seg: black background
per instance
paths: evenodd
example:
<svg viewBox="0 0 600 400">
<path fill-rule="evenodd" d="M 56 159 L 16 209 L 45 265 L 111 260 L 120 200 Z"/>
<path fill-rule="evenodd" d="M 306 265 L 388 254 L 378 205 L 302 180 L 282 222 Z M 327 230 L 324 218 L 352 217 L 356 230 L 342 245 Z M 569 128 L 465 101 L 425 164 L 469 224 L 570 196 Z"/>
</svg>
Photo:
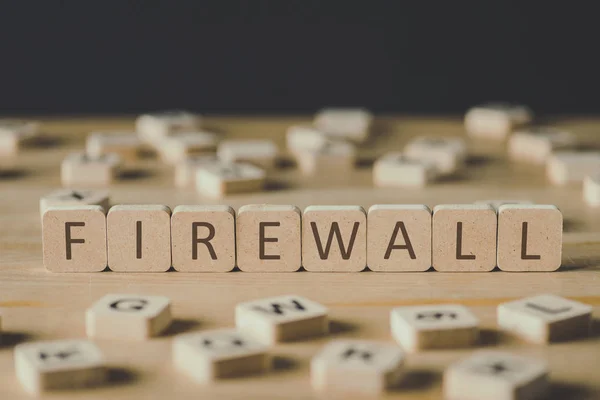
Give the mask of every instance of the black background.
<svg viewBox="0 0 600 400">
<path fill-rule="evenodd" d="M 323 106 L 364 106 L 378 112 L 425 113 L 461 113 L 476 103 L 497 100 L 523 102 L 539 113 L 597 113 L 600 108 L 599 62 L 600 36 L 598 12 L 587 3 L 558 2 L 456 2 L 284 1 L 86 1 L 35 1 L 0 1 L 0 114 L 78 114 L 135 113 L 150 110 L 181 108 L 214 113 L 310 113 Z"/>
</svg>

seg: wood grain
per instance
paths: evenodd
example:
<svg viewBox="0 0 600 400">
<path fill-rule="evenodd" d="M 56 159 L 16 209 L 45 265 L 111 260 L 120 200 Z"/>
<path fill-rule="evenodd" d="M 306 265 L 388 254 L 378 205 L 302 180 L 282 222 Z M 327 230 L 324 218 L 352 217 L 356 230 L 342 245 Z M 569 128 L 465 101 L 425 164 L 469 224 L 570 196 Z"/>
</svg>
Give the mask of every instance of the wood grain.
<svg viewBox="0 0 600 400">
<path fill-rule="evenodd" d="M 524 199 L 557 205 L 565 214 L 563 268 L 553 273 L 442 273 L 436 272 L 400 273 L 241 273 L 101 273 L 57 274 L 48 272 L 42 267 L 40 218 L 38 207 L 39 197 L 60 187 L 60 161 L 68 152 L 83 148 L 86 133 L 94 130 L 133 129 L 133 118 L 41 119 L 45 144 L 23 151 L 15 161 L 15 170 L 0 172 L 0 309 L 4 326 L 0 348 L 0 399 L 27 398 L 15 378 L 12 352 L 14 344 L 27 340 L 85 337 L 84 310 L 106 293 L 138 293 L 171 297 L 176 321 L 164 336 L 144 342 L 98 340 L 111 368 L 111 383 L 103 388 L 52 394 L 47 398 L 126 399 L 161 399 L 172 397 L 179 399 L 262 399 L 277 398 L 304 399 L 316 397 L 309 384 L 309 360 L 327 342 L 327 338 L 273 346 L 275 369 L 264 376 L 227 380 L 206 388 L 175 372 L 171 362 L 171 338 L 179 333 L 233 326 L 235 303 L 270 296 L 294 293 L 322 303 L 331 309 L 332 337 L 374 339 L 392 343 L 388 313 L 393 306 L 444 303 L 457 303 L 469 306 L 485 327 L 481 347 L 498 347 L 548 360 L 554 388 L 550 398 L 600 398 L 600 337 L 600 211 L 584 205 L 580 186 L 552 186 L 546 181 L 544 168 L 508 162 L 504 145 L 471 141 L 468 167 L 461 176 L 418 189 L 373 188 L 371 167 L 374 158 L 390 150 L 401 150 L 405 142 L 418 135 L 464 136 L 461 118 L 387 117 L 376 119 L 374 139 L 360 147 L 358 168 L 343 176 L 304 176 L 288 162 L 270 174 L 267 192 L 235 195 L 220 201 L 200 197 L 191 189 L 175 189 L 173 169 L 150 157 L 128 165 L 125 174 L 109 188 L 114 203 L 155 203 L 172 207 L 182 204 L 229 204 L 237 210 L 241 205 L 255 203 L 310 205 L 357 204 L 367 209 L 374 204 L 424 203 L 431 207 L 443 203 L 466 203 L 488 199 Z M 539 293 L 554 293 L 593 305 L 596 321 L 591 338 L 548 346 L 531 346 L 496 331 L 495 308 L 501 302 Z M 469 354 L 469 350 L 442 350 L 410 355 L 407 362 L 408 378 L 404 386 L 388 394 L 389 398 L 439 399 L 441 392 L 441 373 L 448 364 Z M 207 117 L 207 129 L 223 132 L 226 138 L 272 138 L 283 150 L 287 126 L 311 121 L 306 117 Z M 556 125 L 573 130 L 581 139 L 593 146 L 600 119 L 581 118 L 557 120 Z"/>
</svg>

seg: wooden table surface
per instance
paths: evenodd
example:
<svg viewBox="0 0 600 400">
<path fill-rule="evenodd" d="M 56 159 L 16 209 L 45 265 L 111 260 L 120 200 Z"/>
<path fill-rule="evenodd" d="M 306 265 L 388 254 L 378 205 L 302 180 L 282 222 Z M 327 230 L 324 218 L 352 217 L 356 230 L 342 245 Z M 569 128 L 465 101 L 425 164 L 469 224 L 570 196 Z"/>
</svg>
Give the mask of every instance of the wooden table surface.
<svg viewBox="0 0 600 400">
<path fill-rule="evenodd" d="M 42 265 L 39 197 L 61 186 L 58 165 L 67 152 L 83 148 L 85 134 L 95 129 L 133 129 L 133 118 L 41 119 L 46 143 L 21 151 L 12 172 L 0 172 L 0 307 L 3 329 L 0 351 L 0 399 L 19 399 L 27 397 L 15 377 L 12 346 L 23 341 L 85 337 L 84 310 L 107 292 L 166 295 L 172 299 L 175 323 L 163 337 L 141 342 L 97 340 L 111 367 L 111 383 L 100 388 L 53 393 L 47 398 L 133 399 L 217 399 L 263 399 L 278 398 L 305 399 L 317 397 L 309 385 L 309 360 L 331 338 L 362 338 L 391 342 L 388 314 L 394 306 L 424 304 L 457 303 L 468 305 L 483 323 L 482 348 L 500 348 L 545 359 L 549 362 L 553 384 L 550 399 L 600 398 L 600 266 L 600 211 L 584 205 L 580 186 L 554 187 L 546 181 L 544 168 L 508 162 L 504 145 L 471 141 L 468 167 L 461 176 L 436 183 L 422 189 L 385 189 L 372 186 L 372 160 L 387 150 L 400 150 L 409 139 L 417 135 L 464 136 L 461 118 L 377 117 L 373 141 L 361 147 L 357 169 L 346 176 L 326 176 L 302 177 L 293 165 L 285 165 L 270 175 L 267 192 L 237 195 L 218 201 L 198 197 L 193 188 L 175 189 L 173 169 L 150 157 L 128 166 L 128 173 L 110 188 L 113 203 L 160 203 L 173 207 L 180 204 L 223 203 L 236 207 L 252 203 L 295 204 L 302 208 L 312 204 L 359 204 L 366 208 L 377 203 L 423 203 L 432 206 L 443 203 L 464 203 L 488 199 L 524 199 L 557 205 L 564 213 L 565 223 L 563 266 L 557 273 L 441 273 L 432 271 L 421 273 L 243 273 L 94 273 L 68 274 L 48 273 Z M 233 326 L 235 303 L 280 294 L 299 294 L 329 306 L 332 323 L 331 337 L 273 346 L 274 370 L 264 375 L 224 381 L 205 388 L 173 370 L 171 359 L 171 338 L 178 333 Z M 496 306 L 502 302 L 539 293 L 554 293 L 593 305 L 596 320 L 589 338 L 547 346 L 529 345 L 498 331 L 495 322 Z M 447 365 L 469 354 L 473 349 L 429 351 L 408 356 L 406 382 L 385 397 L 393 398 L 436 399 L 441 398 L 441 374 Z M 206 125 L 227 137 L 272 138 L 284 149 L 284 131 L 290 124 L 310 122 L 309 117 L 208 117 Z M 600 130 L 600 118 L 565 118 L 551 122 L 571 129 L 591 146 Z"/>
</svg>

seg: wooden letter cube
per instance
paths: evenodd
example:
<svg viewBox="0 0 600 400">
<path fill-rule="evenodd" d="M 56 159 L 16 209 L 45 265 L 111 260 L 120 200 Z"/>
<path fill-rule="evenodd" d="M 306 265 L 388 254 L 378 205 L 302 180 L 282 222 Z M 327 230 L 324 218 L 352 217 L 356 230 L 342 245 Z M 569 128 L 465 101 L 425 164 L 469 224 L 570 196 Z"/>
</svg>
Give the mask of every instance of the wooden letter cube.
<svg viewBox="0 0 600 400">
<path fill-rule="evenodd" d="M 367 225 L 367 263 L 369 268 L 374 271 L 427 271 L 431 266 L 431 230 L 432 220 L 431 211 L 426 205 L 374 205 L 368 210 Z"/>
<path fill-rule="evenodd" d="M 464 139 L 460 138 L 446 137 L 442 138 L 432 137 L 418 137 L 409 142 L 404 149 L 404 156 L 409 159 L 421 162 L 428 162 L 434 164 L 439 175 L 449 175 L 453 174 L 462 168 L 467 157 L 467 148 Z"/>
<path fill-rule="evenodd" d="M 594 207 L 600 206 L 600 173 L 596 172 L 592 174 L 585 177 L 583 183 L 583 198 L 587 205 Z"/>
<path fill-rule="evenodd" d="M 427 349 L 456 348 L 468 347 L 476 344 L 479 338 L 478 320 L 466 307 L 459 305 L 425 305 L 394 308 L 390 313 L 392 334 L 395 339 L 406 351 L 413 352 Z"/>
<path fill-rule="evenodd" d="M 563 216 L 556 206 L 550 205 L 507 204 L 500 206 L 498 213 L 498 231 L 497 264 L 500 269 L 506 271 L 554 271 L 560 267 L 562 258 L 562 238 Z"/>
<path fill-rule="evenodd" d="M 230 140 L 221 142 L 218 147 L 217 154 L 219 159 L 227 163 L 246 162 L 265 169 L 270 169 L 274 167 L 278 156 L 278 149 L 274 142 L 269 140 L 255 139 L 250 140 Z"/>
<path fill-rule="evenodd" d="M 320 391 L 345 393 L 349 395 L 361 394 L 366 395 L 377 395 L 392 387 L 398 383 L 403 373 L 404 355 L 397 346 L 373 341 L 361 340 L 335 340 L 328 343 L 311 361 L 311 382 L 314 389 Z"/>
<path fill-rule="evenodd" d="M 19 152 L 21 145 L 35 138 L 39 133 L 39 123 L 34 122 L 18 120 L 4 119 L 0 121 L 0 156 L 4 157 L 9 156 L 14 156 Z"/>
<path fill-rule="evenodd" d="M 199 167 L 196 172 L 196 189 L 199 194 L 214 198 L 219 198 L 230 194 L 259 191 L 263 189 L 266 181 L 266 172 L 262 169 L 250 164 L 244 163 L 229 164 L 219 163 Z"/>
<path fill-rule="evenodd" d="M 162 159 L 166 162 L 172 164 L 176 164 L 184 161 L 191 156 L 198 155 L 208 155 L 216 150 L 218 138 L 216 134 L 202 131 L 196 132 L 184 132 L 175 134 L 164 138 L 159 149 Z"/>
<path fill-rule="evenodd" d="M 423 187 L 437 176 L 436 168 L 433 162 L 426 160 L 409 159 L 399 152 L 392 152 L 386 154 L 375 162 L 373 172 L 373 180 L 376 186 L 383 187 Z"/>
<path fill-rule="evenodd" d="M 465 114 L 465 128 L 468 134 L 474 137 L 501 140 L 506 138 L 511 132 L 516 127 L 529 123 L 533 117 L 532 113 L 527 107 L 520 105 L 498 103 L 496 104 L 488 104 L 472 108 Z"/>
<path fill-rule="evenodd" d="M 86 142 L 86 153 L 91 159 L 96 159 L 111 153 L 119 155 L 123 160 L 132 161 L 138 158 L 141 149 L 142 143 L 140 139 L 135 133 L 121 132 L 93 132 L 88 135 Z"/>
<path fill-rule="evenodd" d="M 120 157 L 114 153 L 103 155 L 97 158 L 93 158 L 84 153 L 70 153 L 63 161 L 61 165 L 61 178 L 63 186 L 103 186 L 110 185 L 118 174 L 121 161 Z"/>
<path fill-rule="evenodd" d="M 515 160 L 539 164 L 544 164 L 555 150 L 568 149 L 574 147 L 577 143 L 577 138 L 570 132 L 550 127 L 539 127 L 520 130 L 511 135 L 508 144 L 508 152 L 510 157 Z"/>
<path fill-rule="evenodd" d="M 262 342 L 271 344 L 302 339 L 309 337 L 320 336 L 328 333 L 329 324 L 327 315 L 328 311 L 324 306 L 302 297 L 293 295 L 287 295 L 241 303 L 236 306 L 235 313 L 236 327 L 242 331 L 247 332 Z"/>
<path fill-rule="evenodd" d="M 174 133 L 199 130 L 201 122 L 201 116 L 199 115 L 184 111 L 175 110 L 143 115 L 139 116 L 136 121 L 136 130 L 144 142 L 151 144 L 155 146 L 159 146 L 163 139 L 167 136 Z"/>
<path fill-rule="evenodd" d="M 322 174 L 334 177 L 338 179 L 353 170 L 356 160 L 356 149 L 354 145 L 348 142 L 337 140 L 327 140 L 322 146 L 315 150 L 299 150 L 295 152 L 296 161 L 302 173 L 308 175 Z"/>
<path fill-rule="evenodd" d="M 548 371 L 545 363 L 534 359 L 497 351 L 479 351 L 465 359 L 451 365 L 444 373 L 443 382 L 444 398 L 450 400 L 531 400 L 538 399 L 548 390 Z"/>
<path fill-rule="evenodd" d="M 366 267 L 366 235 L 367 227 L 366 214 L 363 208 L 359 206 L 310 206 L 305 209 L 303 217 L 302 256 L 303 266 L 307 271 L 326 272 L 360 272 Z"/>
<path fill-rule="evenodd" d="M 14 355 L 16 376 L 27 392 L 35 395 L 48 390 L 81 388 L 99 385 L 106 380 L 107 375 L 103 357 L 97 346 L 88 340 L 71 340 L 32 342 L 20 344 L 15 347 Z"/>
<path fill-rule="evenodd" d="M 171 267 L 171 212 L 169 208 L 163 205 L 118 205 L 112 207 L 109 212 L 107 218 L 108 246 L 108 263 L 111 270 L 125 272 L 165 272 Z"/>
<path fill-rule="evenodd" d="M 267 347 L 244 334 L 233 329 L 221 329 L 189 334 L 179 335 L 173 340 L 173 363 L 178 370 L 185 373 L 200 383 L 209 383 L 214 380 L 252 374 L 262 373 L 270 368 L 270 359 L 267 353 Z"/>
<path fill-rule="evenodd" d="M 311 151 L 316 152 L 325 145 L 328 140 L 326 136 L 320 131 L 312 127 L 304 126 L 290 126 L 286 133 L 286 142 L 288 150 L 294 153 L 300 151 Z"/>
<path fill-rule="evenodd" d="M 106 218 L 105 212 L 102 207 L 93 205 L 78 205 L 74 206 L 49 207 L 42 216 L 43 263 L 47 270 L 54 272 L 94 272 L 103 271 L 107 265 L 107 241 Z"/>
<path fill-rule="evenodd" d="M 224 272 L 231 271 L 235 266 L 236 261 L 235 246 L 235 212 L 231 207 L 223 205 L 204 206 L 182 205 L 175 208 L 171 219 L 172 265 L 177 271 L 190 272 Z"/>
<path fill-rule="evenodd" d="M 497 214 L 491 206 L 486 204 L 457 204 L 453 205 L 438 205 L 433 209 L 432 261 L 433 267 L 438 271 L 452 272 L 471 271 L 491 271 L 496 265 L 496 246 Z"/>
<path fill-rule="evenodd" d="M 294 205 L 245 205 L 239 209 L 236 225 L 237 251 L 237 265 L 242 271 L 251 272 L 295 272 L 301 267 L 301 211 Z"/>
<path fill-rule="evenodd" d="M 218 159 L 216 155 L 192 155 L 175 165 L 175 185 L 178 187 L 185 187 L 192 186 L 195 182 L 196 172 L 199 167 L 219 163 Z"/>
<path fill-rule="evenodd" d="M 86 310 L 86 330 L 88 337 L 102 339 L 124 339 L 141 340 L 157 336 L 171 324 L 170 300 L 162 296 L 152 296 L 129 294 L 107 294 Z"/>
<path fill-rule="evenodd" d="M 40 214 L 42 217 L 44 213 L 49 207 L 62 206 L 91 205 L 97 205 L 102 207 L 105 212 L 110 208 L 110 200 L 108 191 L 102 190 L 97 190 L 81 189 L 77 190 L 67 189 L 59 189 L 48 194 L 40 198 Z"/>
<path fill-rule="evenodd" d="M 590 330 L 592 306 L 549 294 L 545 294 L 500 304 L 497 311 L 498 325 L 502 328 L 530 342 L 541 344 L 552 342 L 568 340 L 588 335 Z"/>
<path fill-rule="evenodd" d="M 594 173 L 600 170 L 600 152 L 591 152 L 561 151 L 553 154 L 549 157 L 546 166 L 547 176 L 551 183 L 558 185 L 564 185 L 572 183 L 581 183 L 586 176 Z"/>
<path fill-rule="evenodd" d="M 349 140 L 361 143 L 365 141 L 369 136 L 371 128 L 373 117 L 371 113 L 364 109 L 340 109 L 331 108 L 324 109 L 317 113 L 314 119 L 314 124 L 316 128 L 330 136 Z"/>
</svg>

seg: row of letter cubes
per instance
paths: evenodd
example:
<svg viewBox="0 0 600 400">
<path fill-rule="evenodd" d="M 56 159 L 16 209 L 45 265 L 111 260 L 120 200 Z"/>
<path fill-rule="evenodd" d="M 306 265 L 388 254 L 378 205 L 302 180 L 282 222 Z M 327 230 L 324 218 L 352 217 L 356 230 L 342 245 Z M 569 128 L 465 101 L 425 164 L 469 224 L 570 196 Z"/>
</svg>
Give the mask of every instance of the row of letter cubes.
<svg viewBox="0 0 600 400">
<path fill-rule="evenodd" d="M 114 205 L 106 216 L 102 207 L 94 205 L 51 207 L 43 215 L 43 261 L 48 270 L 66 272 L 85 272 L 102 271 L 108 266 L 114 271 L 141 272 L 163 272 L 173 266 L 177 271 L 196 272 L 223 272 L 232 270 L 236 265 L 243 271 L 258 272 L 296 271 L 302 266 L 309 271 L 351 272 L 364 270 L 366 266 L 375 271 L 425 271 L 432 266 L 439 271 L 491 271 L 496 266 L 505 271 L 554 271 L 561 265 L 563 215 L 554 205 L 504 204 L 496 210 L 488 204 L 465 204 L 461 205 L 437 205 L 432 212 L 426 205 L 373 205 L 367 214 L 361 206 L 308 206 L 303 213 L 293 205 L 247 205 L 240 208 L 237 216 L 231 207 L 223 205 L 177 206 L 172 215 L 168 207 L 161 205 Z"/>
</svg>

